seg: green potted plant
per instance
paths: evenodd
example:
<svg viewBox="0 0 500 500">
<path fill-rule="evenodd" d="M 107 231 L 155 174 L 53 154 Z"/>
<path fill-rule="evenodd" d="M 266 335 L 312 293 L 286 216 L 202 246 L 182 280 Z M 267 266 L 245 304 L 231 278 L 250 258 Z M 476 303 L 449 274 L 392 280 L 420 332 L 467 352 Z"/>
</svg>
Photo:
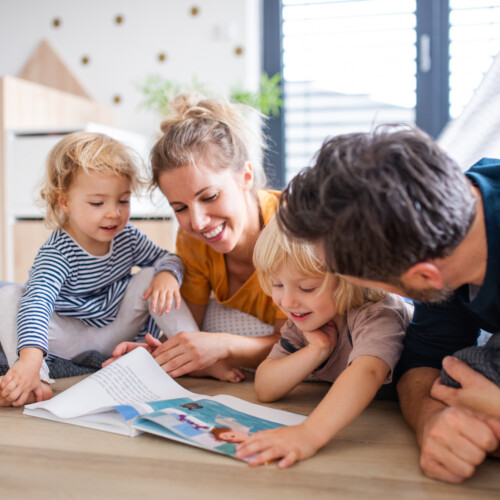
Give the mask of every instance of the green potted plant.
<svg viewBox="0 0 500 500">
<path fill-rule="evenodd" d="M 207 86 L 194 78 L 190 84 L 184 84 L 172 79 L 168 79 L 158 74 L 149 74 L 135 86 L 143 95 L 143 100 L 140 104 L 141 107 L 151 110 L 163 117 L 167 112 L 169 101 L 182 92 L 197 91 L 208 97 L 214 94 Z M 256 92 L 247 91 L 240 85 L 234 86 L 230 91 L 229 99 L 233 102 L 249 105 L 257 109 L 265 116 L 278 116 L 283 105 L 281 82 L 281 75 L 277 73 L 270 77 L 263 72 Z"/>
</svg>

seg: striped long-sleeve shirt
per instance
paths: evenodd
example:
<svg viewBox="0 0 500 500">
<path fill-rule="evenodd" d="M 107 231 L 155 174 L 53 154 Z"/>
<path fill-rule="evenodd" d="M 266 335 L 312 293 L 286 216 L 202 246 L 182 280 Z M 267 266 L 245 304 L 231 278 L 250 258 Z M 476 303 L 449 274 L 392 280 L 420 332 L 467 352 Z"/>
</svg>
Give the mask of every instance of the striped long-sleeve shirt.
<svg viewBox="0 0 500 500">
<path fill-rule="evenodd" d="M 77 318 L 92 326 L 100 327 L 111 323 L 116 317 L 122 299 L 130 279 L 132 267 L 154 267 L 156 273 L 167 270 L 173 273 L 181 284 L 184 269 L 181 259 L 158 246 L 131 224 L 127 225 L 114 239 L 109 252 L 103 256 L 92 256 L 81 247 L 63 230 L 59 229 L 54 232 L 40 249 L 30 270 L 25 292 L 21 300 L 17 323 L 18 339 L 18 351 L 27 346 L 41 348 L 44 352 L 48 353 L 48 327 L 51 315 L 55 310 L 58 314 Z"/>
</svg>

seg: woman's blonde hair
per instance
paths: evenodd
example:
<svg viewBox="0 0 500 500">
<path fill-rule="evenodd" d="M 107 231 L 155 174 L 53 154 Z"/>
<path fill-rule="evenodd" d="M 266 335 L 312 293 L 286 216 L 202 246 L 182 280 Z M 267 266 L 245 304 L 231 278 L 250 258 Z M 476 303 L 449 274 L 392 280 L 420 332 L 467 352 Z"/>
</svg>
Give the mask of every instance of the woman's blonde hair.
<svg viewBox="0 0 500 500">
<path fill-rule="evenodd" d="M 294 265 L 302 275 L 313 277 L 323 276 L 324 280 L 318 294 L 328 287 L 332 287 L 333 298 L 336 306 L 336 313 L 343 315 L 349 310 L 360 306 L 368 301 L 375 302 L 384 298 L 386 293 L 381 290 L 362 287 L 352 284 L 347 281 L 338 274 L 329 272 L 325 264 L 316 257 L 313 246 L 306 241 L 289 239 L 279 227 L 276 217 L 273 217 L 266 227 L 261 232 L 254 247 L 253 260 L 261 286 L 266 294 L 271 295 L 273 279 L 285 265 Z"/>
<path fill-rule="evenodd" d="M 67 135 L 53 147 L 48 156 L 46 164 L 46 173 L 40 193 L 39 205 L 46 210 L 46 225 L 50 228 L 63 227 L 67 220 L 67 215 L 59 208 L 59 197 L 61 193 L 67 193 L 74 182 L 76 174 L 80 170 L 87 174 L 92 173 L 102 173 L 124 177 L 130 181 L 132 191 L 136 192 L 142 182 L 139 175 L 141 162 L 139 157 L 134 151 L 117 141 L 103 134 L 86 132 L 75 132 Z"/>
<path fill-rule="evenodd" d="M 221 99 L 207 99 L 197 93 L 178 95 L 169 105 L 169 117 L 160 125 L 163 135 L 151 150 L 152 186 L 157 187 L 160 174 L 188 164 L 194 164 L 197 159 L 202 158 L 214 168 L 220 170 L 230 169 L 235 172 L 242 171 L 246 162 L 250 162 L 254 175 L 254 184 L 256 189 L 264 188 L 267 180 L 263 165 L 263 155 L 265 147 L 265 140 L 262 130 L 264 116 L 250 106 L 234 103 Z"/>
</svg>

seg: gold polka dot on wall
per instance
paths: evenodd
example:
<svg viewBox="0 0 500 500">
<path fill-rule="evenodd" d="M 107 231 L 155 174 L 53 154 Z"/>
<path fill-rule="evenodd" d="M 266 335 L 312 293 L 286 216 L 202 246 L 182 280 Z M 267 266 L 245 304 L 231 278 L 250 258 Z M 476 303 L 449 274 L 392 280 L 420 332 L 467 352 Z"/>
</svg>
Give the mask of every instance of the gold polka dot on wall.
<svg viewBox="0 0 500 500">
<path fill-rule="evenodd" d="M 86 65 L 88 65 L 90 62 L 90 57 L 88 56 L 82 56 L 81 59 L 81 64 Z"/>
<path fill-rule="evenodd" d="M 122 100 L 121 96 L 117 94 L 113 98 L 113 103 L 118 105 L 119 104 L 123 101 Z"/>
<path fill-rule="evenodd" d="M 239 46 L 237 47 L 236 47 L 234 51 L 237 56 L 241 56 L 243 53 L 244 52 L 243 47 Z"/>
<path fill-rule="evenodd" d="M 190 11 L 190 12 L 193 17 L 199 15 L 200 11 L 199 7 L 193 6 Z"/>
<path fill-rule="evenodd" d="M 119 25 L 124 23 L 124 17 L 121 15 L 116 15 L 115 18 L 115 23 Z"/>
<path fill-rule="evenodd" d="M 166 61 L 167 60 L 167 56 L 166 54 L 162 52 L 163 53 L 159 53 L 157 57 L 158 61 L 162 63 Z"/>
<path fill-rule="evenodd" d="M 57 28 L 61 26 L 62 22 L 63 21 L 59 18 L 54 18 L 52 21 L 52 26 L 55 28 Z"/>
</svg>

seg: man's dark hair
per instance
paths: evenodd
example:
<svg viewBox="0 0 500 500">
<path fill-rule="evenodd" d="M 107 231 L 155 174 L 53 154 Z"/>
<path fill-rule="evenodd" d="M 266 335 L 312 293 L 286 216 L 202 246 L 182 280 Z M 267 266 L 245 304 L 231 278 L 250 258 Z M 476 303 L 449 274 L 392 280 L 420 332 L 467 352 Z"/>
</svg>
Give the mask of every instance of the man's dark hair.
<svg viewBox="0 0 500 500">
<path fill-rule="evenodd" d="M 331 138 L 325 142 L 316 157 L 315 165 L 300 172 L 282 192 L 278 214 L 280 226 L 291 235 L 311 241 L 323 241 L 328 267 L 339 273 L 376 281 L 393 282 L 416 263 L 449 255 L 464 238 L 472 223 L 476 212 L 476 199 L 471 192 L 470 184 L 457 164 L 441 150 L 431 138 L 417 128 L 401 125 L 383 125 L 368 133 L 352 133 Z"/>
</svg>

